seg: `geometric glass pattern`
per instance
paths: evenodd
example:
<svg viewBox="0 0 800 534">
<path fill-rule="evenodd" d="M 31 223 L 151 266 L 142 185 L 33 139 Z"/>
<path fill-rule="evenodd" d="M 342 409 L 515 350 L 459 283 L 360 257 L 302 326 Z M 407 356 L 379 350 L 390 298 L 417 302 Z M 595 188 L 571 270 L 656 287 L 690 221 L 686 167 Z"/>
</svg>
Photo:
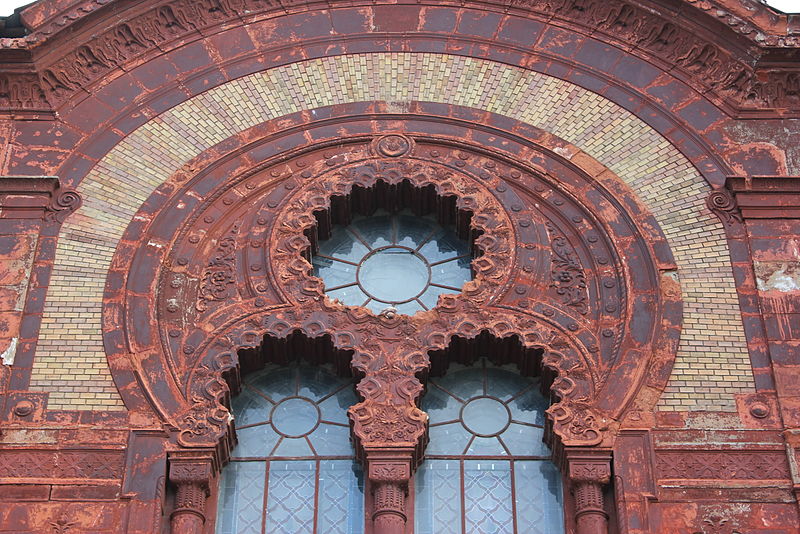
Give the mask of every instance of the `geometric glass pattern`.
<svg viewBox="0 0 800 534">
<path fill-rule="evenodd" d="M 415 534 L 558 534 L 564 532 L 561 474 L 550 460 L 550 453 L 543 441 L 544 412 L 549 404 L 539 391 L 539 379 L 520 376 L 512 365 L 496 366 L 483 358 L 470 367 L 451 363 L 445 376 L 428 379 L 427 391 L 420 406 L 429 416 L 430 441 L 422 464 L 415 475 Z"/>
<path fill-rule="evenodd" d="M 433 216 L 419 216 L 408 210 L 391 213 L 379 209 L 371 216 L 355 216 L 347 227 L 335 226 L 328 239 L 320 241 L 317 253 L 313 257 L 314 275 L 324 280 L 326 295 L 346 305 L 365 306 L 377 314 L 388 308 L 395 308 L 397 313 L 410 315 L 436 306 L 439 295 L 449 293 L 459 293 L 464 283 L 472 279 L 470 245 L 456 235 L 454 228 L 441 226 Z"/>
<path fill-rule="evenodd" d="M 241 393 L 231 400 L 238 442 L 221 477 L 216 534 L 362 534 L 364 522 L 364 493 L 361 466 L 355 462 L 346 409 L 357 402 L 352 379 L 339 377 L 326 366 L 294 363 L 286 366 L 267 364 L 264 369 L 245 377 Z"/>
</svg>

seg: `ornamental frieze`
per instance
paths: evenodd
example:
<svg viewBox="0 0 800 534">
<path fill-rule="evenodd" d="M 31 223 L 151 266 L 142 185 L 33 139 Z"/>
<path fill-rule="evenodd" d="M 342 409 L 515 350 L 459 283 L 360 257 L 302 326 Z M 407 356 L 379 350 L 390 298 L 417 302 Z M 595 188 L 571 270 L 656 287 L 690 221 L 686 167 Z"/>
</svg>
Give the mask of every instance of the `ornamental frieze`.
<svg viewBox="0 0 800 534">
<path fill-rule="evenodd" d="M 745 42 L 737 43 L 737 34 L 728 38 L 738 46 L 722 46 L 701 36 L 714 32 L 706 26 L 697 25 L 689 19 L 679 25 L 669 15 L 622 0 L 599 2 L 568 0 L 549 1 L 509 0 L 505 7 L 509 13 L 556 21 L 578 27 L 583 31 L 599 32 L 625 49 L 634 48 L 672 68 L 676 67 L 696 85 L 711 91 L 733 110 L 790 109 L 796 112 L 800 107 L 796 96 L 800 85 L 800 71 L 789 63 L 770 67 L 759 67 L 754 43 L 748 38 L 740 37 Z M 50 61 L 41 71 L 37 81 L 25 81 L 17 75 L 8 75 L 6 83 L 18 87 L 11 97 L 10 108 L 40 108 L 43 92 L 52 106 L 57 107 L 110 72 L 172 43 L 209 30 L 241 17 L 272 17 L 289 9 L 290 5 L 266 0 L 225 0 L 218 2 L 198 2 L 187 0 L 172 0 L 135 14 L 88 39 L 64 55 Z M 753 30 L 733 15 L 721 21 L 715 21 L 718 11 L 708 15 L 707 26 L 733 27 L 739 35 L 752 36 Z M 58 29 L 39 29 L 28 37 L 9 41 L 6 45 L 29 46 L 45 39 L 45 35 Z M 797 46 L 787 36 L 777 41 L 773 38 L 776 45 Z M 289 2 L 295 10 L 306 8 L 307 1 Z"/>
<path fill-rule="evenodd" d="M 655 451 L 655 462 L 659 479 L 727 480 L 767 480 L 791 478 L 787 457 L 784 451 L 680 451 Z"/>
</svg>

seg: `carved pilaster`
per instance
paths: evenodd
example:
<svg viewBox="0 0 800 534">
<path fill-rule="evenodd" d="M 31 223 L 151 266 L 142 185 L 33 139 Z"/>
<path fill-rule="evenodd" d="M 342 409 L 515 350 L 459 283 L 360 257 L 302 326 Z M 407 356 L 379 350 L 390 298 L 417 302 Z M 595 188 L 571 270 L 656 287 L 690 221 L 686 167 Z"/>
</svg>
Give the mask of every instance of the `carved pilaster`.
<svg viewBox="0 0 800 534">
<path fill-rule="evenodd" d="M 404 455 L 402 451 L 371 451 L 367 451 L 368 475 L 373 498 L 372 516 L 374 534 L 404 534 L 408 517 L 406 510 L 406 499 L 411 472 L 412 450 L 408 449 Z"/>
<path fill-rule="evenodd" d="M 208 496 L 212 472 L 212 457 L 170 458 L 169 479 L 176 489 L 175 507 L 170 518 L 171 534 L 202 534 L 205 521 L 205 503 Z"/>
<path fill-rule="evenodd" d="M 596 456 L 568 455 L 568 472 L 575 504 L 575 514 L 576 534 L 608 534 L 608 515 L 605 510 L 605 506 L 603 494 L 603 486 L 609 483 L 611 474 L 610 457 Z"/>
</svg>

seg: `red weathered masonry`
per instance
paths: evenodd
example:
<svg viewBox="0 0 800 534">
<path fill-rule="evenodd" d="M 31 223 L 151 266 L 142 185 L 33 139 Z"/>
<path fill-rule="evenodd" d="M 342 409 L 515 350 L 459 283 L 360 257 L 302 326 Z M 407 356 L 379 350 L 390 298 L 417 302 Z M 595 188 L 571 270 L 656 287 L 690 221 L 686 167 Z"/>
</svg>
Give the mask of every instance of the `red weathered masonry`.
<svg viewBox="0 0 800 534">
<path fill-rule="evenodd" d="M 423 403 L 431 379 L 483 356 L 536 380 L 549 404 L 542 423 L 549 459 L 561 475 L 563 527 L 568 534 L 791 534 L 800 528 L 800 77 L 800 15 L 782 14 L 755 0 L 397 0 L 39 0 L 0 22 L 0 531 L 19 533 L 221 533 L 221 473 L 236 461 L 235 399 L 254 370 L 301 359 L 352 378 L 357 401 L 346 408 L 355 459 L 363 471 L 363 517 L 351 518 L 356 532 L 402 534 L 420 532 L 418 476 L 435 439 Z M 308 262 L 333 227 L 377 208 L 433 214 L 470 244 L 473 279 L 414 315 L 344 304 L 330 297 Z"/>
</svg>

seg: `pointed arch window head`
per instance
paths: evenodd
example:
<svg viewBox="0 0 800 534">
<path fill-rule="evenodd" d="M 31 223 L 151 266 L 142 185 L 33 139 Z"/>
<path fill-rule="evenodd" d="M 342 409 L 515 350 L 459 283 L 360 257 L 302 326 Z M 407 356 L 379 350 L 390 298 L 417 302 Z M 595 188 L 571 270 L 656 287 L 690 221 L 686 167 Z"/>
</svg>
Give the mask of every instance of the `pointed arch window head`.
<svg viewBox="0 0 800 534">
<path fill-rule="evenodd" d="M 337 226 L 332 229 L 330 238 L 319 242 L 318 251 L 313 257 L 314 274 L 324 281 L 326 295 L 346 305 L 365 306 L 377 314 L 392 307 L 398 313 L 409 315 L 436 307 L 438 295 L 460 292 L 464 283 L 473 279 L 470 263 L 472 259 L 469 242 L 459 238 L 453 226 L 441 226 L 433 215 L 420 216 L 407 209 L 391 213 L 381 209 L 368 216 L 356 215 L 347 226 Z"/>
</svg>

